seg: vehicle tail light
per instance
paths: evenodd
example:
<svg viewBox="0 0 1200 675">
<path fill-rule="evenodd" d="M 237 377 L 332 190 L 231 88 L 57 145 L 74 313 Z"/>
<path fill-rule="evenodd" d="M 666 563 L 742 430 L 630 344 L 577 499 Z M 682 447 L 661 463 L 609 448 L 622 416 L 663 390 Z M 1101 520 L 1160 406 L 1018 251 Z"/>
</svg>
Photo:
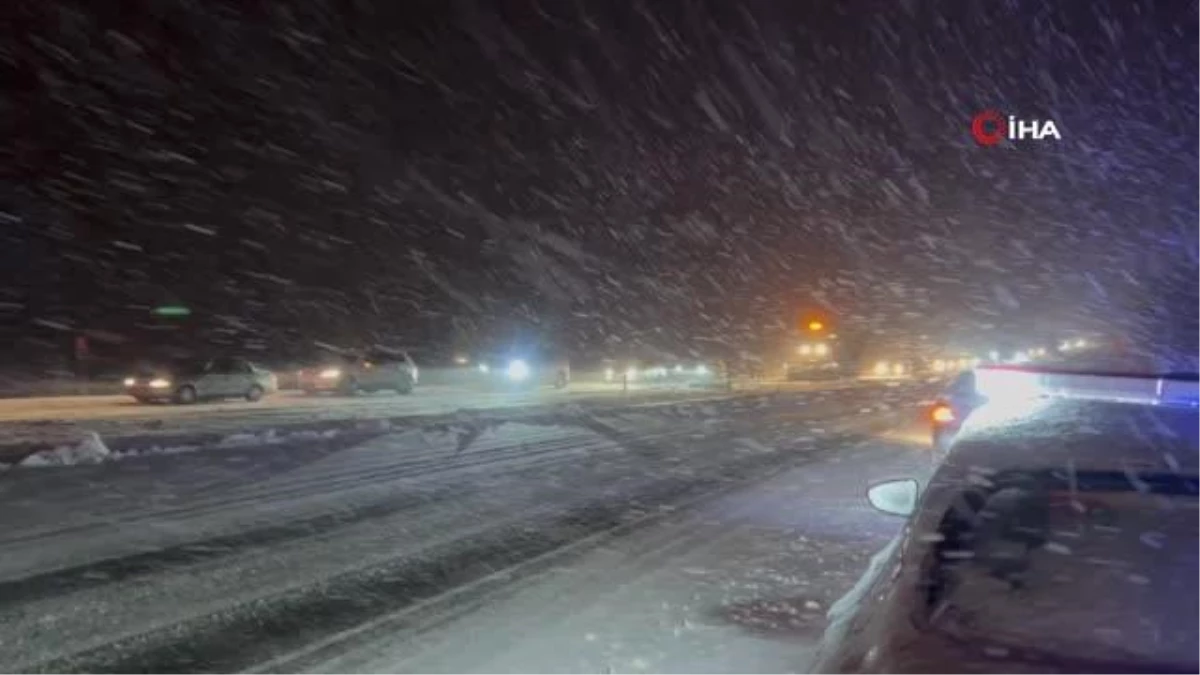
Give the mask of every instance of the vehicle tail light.
<svg viewBox="0 0 1200 675">
<path fill-rule="evenodd" d="M 931 418 L 934 423 L 943 424 L 954 422 L 956 418 L 953 408 L 945 404 L 938 404 L 932 409 L 930 414 Z"/>
</svg>

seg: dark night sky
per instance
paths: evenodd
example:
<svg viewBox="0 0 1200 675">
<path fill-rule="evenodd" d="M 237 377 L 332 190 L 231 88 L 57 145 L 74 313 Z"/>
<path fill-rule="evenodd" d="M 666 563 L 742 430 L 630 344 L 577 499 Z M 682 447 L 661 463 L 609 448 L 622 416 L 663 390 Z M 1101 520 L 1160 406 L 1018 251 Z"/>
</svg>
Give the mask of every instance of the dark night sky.
<svg viewBox="0 0 1200 675">
<path fill-rule="evenodd" d="M 459 330 L 501 335 L 528 321 L 576 348 L 623 341 L 674 349 L 739 343 L 780 330 L 801 305 L 826 302 L 843 324 L 895 343 L 926 333 L 934 342 L 970 347 L 1017 339 L 1044 340 L 1071 329 L 1106 329 L 1178 349 L 1195 347 L 1197 302 L 1197 11 L 1195 2 L 630 2 L 332 2 L 41 2 L 5 2 L 2 58 L 7 90 L 0 336 L 22 360 L 59 343 L 58 325 L 139 334 L 146 306 L 178 301 L 195 308 L 204 339 L 225 339 L 248 349 L 301 350 L 314 341 L 434 344 Z M 970 117 L 985 108 L 1058 122 L 1063 141 L 981 149 L 969 136 Z"/>
</svg>

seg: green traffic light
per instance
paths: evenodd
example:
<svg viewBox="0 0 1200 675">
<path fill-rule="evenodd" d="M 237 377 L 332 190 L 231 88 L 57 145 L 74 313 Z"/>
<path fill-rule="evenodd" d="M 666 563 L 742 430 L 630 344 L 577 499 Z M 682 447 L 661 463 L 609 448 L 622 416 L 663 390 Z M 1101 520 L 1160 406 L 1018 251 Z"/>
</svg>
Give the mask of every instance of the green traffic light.
<svg viewBox="0 0 1200 675">
<path fill-rule="evenodd" d="M 181 306 L 162 306 L 154 309 L 153 313 L 159 316 L 176 317 L 191 315 L 191 311 L 189 308 Z"/>
</svg>

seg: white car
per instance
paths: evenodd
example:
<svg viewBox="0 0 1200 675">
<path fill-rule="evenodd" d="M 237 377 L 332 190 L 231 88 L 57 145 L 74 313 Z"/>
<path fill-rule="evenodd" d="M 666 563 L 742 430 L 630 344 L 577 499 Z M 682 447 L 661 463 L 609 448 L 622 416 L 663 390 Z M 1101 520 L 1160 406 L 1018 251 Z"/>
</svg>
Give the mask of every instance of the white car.
<svg viewBox="0 0 1200 675">
<path fill-rule="evenodd" d="M 189 404 L 204 400 L 235 398 L 244 398 L 249 401 L 256 401 L 278 389 L 276 375 L 244 359 L 222 357 L 209 360 L 191 360 L 160 368 L 151 368 L 125 379 L 124 384 L 126 392 L 140 402 L 160 401 Z"/>
<path fill-rule="evenodd" d="M 829 610 L 830 624 L 820 644 L 812 672 L 1198 672 L 1197 497 L 1197 380 L 1046 374 L 1003 368 L 978 370 L 977 385 L 987 401 L 973 412 L 922 493 L 916 479 L 891 480 L 869 488 L 868 499 L 879 510 L 909 518 L 899 537 L 877 555 L 858 584 Z"/>
</svg>

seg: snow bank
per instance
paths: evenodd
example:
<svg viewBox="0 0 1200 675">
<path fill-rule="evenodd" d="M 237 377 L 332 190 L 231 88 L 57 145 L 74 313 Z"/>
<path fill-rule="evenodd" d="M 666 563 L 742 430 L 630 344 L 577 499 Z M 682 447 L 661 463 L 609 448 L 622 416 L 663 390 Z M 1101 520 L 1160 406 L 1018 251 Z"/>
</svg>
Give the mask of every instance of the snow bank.
<svg viewBox="0 0 1200 675">
<path fill-rule="evenodd" d="M 233 447 L 251 445 L 268 445 L 278 443 L 285 439 L 279 435 L 275 429 L 268 429 L 254 433 L 237 433 L 231 434 L 225 437 L 217 443 L 217 447 Z"/>
<path fill-rule="evenodd" d="M 60 446 L 50 450 L 40 451 L 30 455 L 20 462 L 20 466 L 31 467 L 64 466 L 83 464 L 96 464 L 104 461 L 110 457 L 112 453 L 96 432 L 86 432 L 84 436 L 77 444 Z"/>
<path fill-rule="evenodd" d="M 333 438 L 342 432 L 338 429 L 314 430 L 304 430 L 281 434 L 277 429 L 268 429 L 260 432 L 230 434 L 214 442 L 164 446 L 155 445 L 150 447 L 115 450 L 108 447 L 96 432 L 86 432 L 78 443 L 59 446 L 53 449 L 36 452 L 24 458 L 17 466 L 30 468 L 59 467 L 103 463 L 135 457 L 182 454 L 212 448 L 225 448 L 272 445 L 290 441 L 307 441 Z M 0 471 L 12 465 L 0 464 Z"/>
</svg>

